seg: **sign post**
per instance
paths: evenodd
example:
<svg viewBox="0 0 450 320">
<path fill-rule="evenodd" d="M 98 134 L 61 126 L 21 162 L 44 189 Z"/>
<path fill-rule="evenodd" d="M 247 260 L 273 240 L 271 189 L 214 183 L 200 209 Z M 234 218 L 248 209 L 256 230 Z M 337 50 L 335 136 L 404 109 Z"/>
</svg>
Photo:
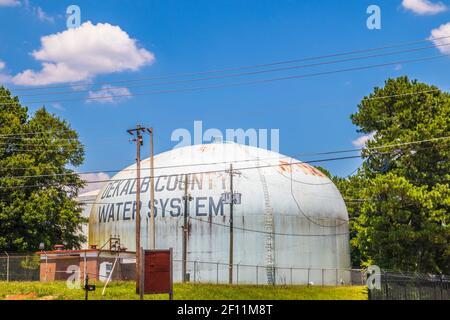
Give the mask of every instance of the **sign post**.
<svg viewBox="0 0 450 320">
<path fill-rule="evenodd" d="M 143 294 L 161 294 L 168 293 L 170 300 L 173 300 L 173 251 L 171 247 L 169 250 L 142 250 L 143 270 L 142 274 L 143 282 Z"/>
</svg>

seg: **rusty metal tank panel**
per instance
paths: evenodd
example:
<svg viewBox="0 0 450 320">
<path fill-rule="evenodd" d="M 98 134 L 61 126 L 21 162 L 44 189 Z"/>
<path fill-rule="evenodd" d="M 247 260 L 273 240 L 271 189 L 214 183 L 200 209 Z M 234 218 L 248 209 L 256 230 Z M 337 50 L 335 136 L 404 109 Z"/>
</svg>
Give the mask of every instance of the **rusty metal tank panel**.
<svg viewBox="0 0 450 320">
<path fill-rule="evenodd" d="M 225 203 L 226 196 L 230 189 L 230 163 L 233 164 L 233 188 L 238 202 L 233 207 L 234 261 L 233 274 L 234 282 L 253 284 L 258 283 L 329 284 L 348 283 L 350 276 L 349 236 L 348 215 L 343 199 L 333 182 L 319 170 L 298 160 L 267 150 L 234 143 L 213 143 L 179 148 L 154 156 L 156 249 L 174 248 L 174 281 L 181 281 L 181 270 L 184 204 L 183 200 L 185 175 L 188 174 L 188 191 L 193 199 L 189 202 L 188 257 L 188 269 L 191 281 L 228 283 L 229 235 L 230 205 Z M 90 213 L 89 230 L 89 243 L 101 246 L 107 242 L 111 236 L 119 236 L 122 244 L 129 250 L 135 251 L 135 227 L 136 165 L 132 165 L 116 175 L 100 191 Z M 141 243 L 144 248 L 149 248 L 150 244 L 150 160 L 146 159 L 141 162 Z"/>
</svg>

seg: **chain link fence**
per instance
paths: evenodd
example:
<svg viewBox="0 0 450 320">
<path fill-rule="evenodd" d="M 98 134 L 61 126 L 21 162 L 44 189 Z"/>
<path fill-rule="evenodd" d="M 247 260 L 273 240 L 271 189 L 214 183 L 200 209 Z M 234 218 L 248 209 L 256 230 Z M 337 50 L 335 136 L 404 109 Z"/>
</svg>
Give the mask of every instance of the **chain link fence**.
<svg viewBox="0 0 450 320">
<path fill-rule="evenodd" d="M 362 285 L 366 285 L 366 272 L 362 269 L 311 268 L 287 267 L 270 267 L 258 265 L 238 264 L 234 264 L 232 270 L 232 284 L 281 285 L 316 285 L 321 286 Z M 226 284 L 230 283 L 230 268 L 228 263 L 193 261 L 187 261 L 186 266 L 189 282 L 196 283 L 207 283 Z M 174 270 L 174 279 L 178 280 L 182 279 L 182 260 L 174 260 L 173 264 Z M 268 272 L 275 275 L 273 283 L 269 282 Z"/>
<path fill-rule="evenodd" d="M 41 256 L 34 254 L 6 254 L 0 255 L 0 281 L 42 281 L 63 280 L 68 278 L 74 271 L 70 267 L 74 265 L 79 266 L 79 274 L 82 279 L 86 273 L 90 278 L 97 278 L 104 281 L 112 272 L 111 280 L 135 280 L 135 258 L 121 257 L 115 264 L 115 258 L 110 253 L 106 254 L 99 252 L 95 259 L 99 260 L 94 269 L 84 267 L 84 260 L 77 255 L 69 254 L 59 254 L 60 262 L 55 266 L 53 258 L 49 257 L 47 262 L 45 255 Z M 365 285 L 366 279 L 366 273 L 361 269 L 346 269 L 282 267 L 269 267 L 260 265 L 234 264 L 232 270 L 232 284 L 281 285 L 324 285 L 328 286 L 351 285 Z M 187 261 L 186 266 L 189 282 L 194 283 L 206 283 L 229 284 L 229 263 L 196 261 Z M 173 260 L 174 280 L 179 283 L 182 279 L 182 260 Z M 273 284 L 268 281 L 268 272 L 275 274 Z"/>
<path fill-rule="evenodd" d="M 0 254 L 0 281 L 40 281 L 40 260 L 38 255 L 32 253 L 28 254 L 24 253 L 19 254 L 15 253 L 8 253 L 4 252 L 3 254 Z"/>
<path fill-rule="evenodd" d="M 0 254 L 0 281 L 40 281 L 65 280 L 72 275 L 77 274 L 81 281 L 86 273 L 92 279 L 97 279 L 102 281 L 131 280 L 135 280 L 135 261 L 134 256 L 121 257 L 113 255 L 109 252 L 104 253 L 100 251 L 93 257 L 84 258 L 71 254 L 62 254 L 63 260 L 57 267 L 49 261 L 48 266 L 45 257 L 34 253 L 6 253 Z M 352 286 L 367 286 L 367 270 L 363 269 L 300 268 L 296 267 L 270 267 L 258 265 L 234 264 L 232 268 L 232 284 L 275 285 Z M 450 300 L 450 277 L 442 275 L 411 274 L 382 270 L 379 276 L 379 282 L 377 287 L 368 290 L 368 298 L 372 300 Z M 228 263 L 218 262 L 186 261 L 186 272 L 190 283 L 205 283 L 226 284 L 230 283 L 230 268 Z M 174 280 L 181 283 L 183 261 L 174 259 L 173 264 Z M 86 259 L 93 259 L 97 261 L 94 268 L 90 267 Z M 76 269 L 68 270 L 75 265 L 80 268 Z M 273 283 L 268 281 L 274 279 Z"/>
</svg>

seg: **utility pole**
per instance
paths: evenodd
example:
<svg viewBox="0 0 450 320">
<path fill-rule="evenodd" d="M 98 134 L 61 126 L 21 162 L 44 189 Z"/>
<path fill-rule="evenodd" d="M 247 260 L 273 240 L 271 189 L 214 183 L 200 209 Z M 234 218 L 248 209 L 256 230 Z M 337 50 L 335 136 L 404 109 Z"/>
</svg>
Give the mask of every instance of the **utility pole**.
<svg viewBox="0 0 450 320">
<path fill-rule="evenodd" d="M 154 251 L 156 247 L 155 217 L 154 204 L 155 189 L 154 188 L 154 153 L 153 132 L 153 128 L 149 128 L 148 131 L 150 135 L 150 219 L 151 241 L 151 247 Z"/>
<path fill-rule="evenodd" d="M 188 178 L 189 178 L 188 174 L 185 175 L 184 188 L 184 194 L 183 198 L 184 202 L 184 217 L 183 234 L 182 263 L 182 281 L 185 282 L 187 281 L 187 252 L 188 230 L 188 225 L 189 207 L 189 203 L 192 199 L 192 198 L 188 193 Z"/>
<path fill-rule="evenodd" d="M 140 196 L 141 189 L 140 182 L 140 161 L 141 163 L 140 154 L 140 149 L 143 144 L 143 139 L 141 133 L 146 130 L 138 124 L 135 129 L 126 130 L 130 135 L 137 136 L 131 140 L 136 142 L 136 163 L 137 167 L 136 174 L 136 199 L 135 224 L 136 246 L 136 292 L 139 293 L 141 301 L 143 298 L 143 293 L 141 279 L 141 245 L 140 241 L 141 222 L 140 211 L 141 213 Z"/>
<path fill-rule="evenodd" d="M 233 166 L 231 163 L 229 172 L 230 176 L 230 208 L 229 229 L 230 227 L 229 240 L 229 284 L 233 284 L 233 254 L 234 250 L 233 245 L 234 247 L 233 238 L 233 209 L 234 201 L 233 180 Z"/>
</svg>

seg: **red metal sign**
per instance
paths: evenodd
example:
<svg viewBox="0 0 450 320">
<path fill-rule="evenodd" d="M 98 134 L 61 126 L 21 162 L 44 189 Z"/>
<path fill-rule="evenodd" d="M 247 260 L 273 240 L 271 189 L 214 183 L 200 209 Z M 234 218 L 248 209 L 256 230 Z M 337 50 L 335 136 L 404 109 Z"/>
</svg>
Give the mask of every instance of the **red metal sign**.
<svg viewBox="0 0 450 320">
<path fill-rule="evenodd" d="M 172 256 L 172 249 L 168 250 L 143 250 L 143 256 L 144 268 L 143 272 L 144 280 L 144 294 L 157 294 L 168 293 L 172 300 L 173 290 Z"/>
</svg>

